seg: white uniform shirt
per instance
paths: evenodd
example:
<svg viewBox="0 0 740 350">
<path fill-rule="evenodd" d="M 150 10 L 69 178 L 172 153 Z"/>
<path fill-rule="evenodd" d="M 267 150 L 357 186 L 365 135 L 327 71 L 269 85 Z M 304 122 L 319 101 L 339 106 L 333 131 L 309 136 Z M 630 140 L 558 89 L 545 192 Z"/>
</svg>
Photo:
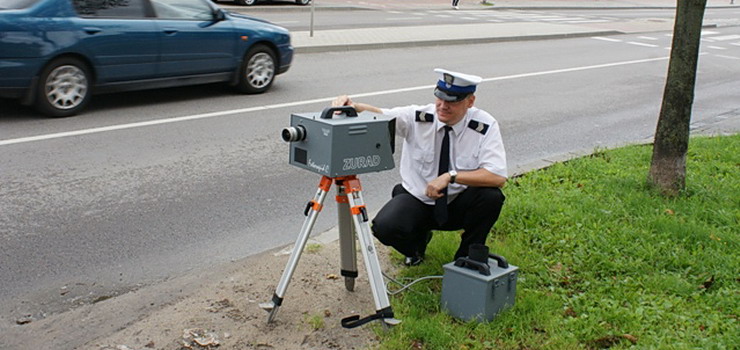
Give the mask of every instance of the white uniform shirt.
<svg viewBox="0 0 740 350">
<path fill-rule="evenodd" d="M 382 113 L 396 118 L 396 134 L 404 139 L 400 168 L 402 184 L 407 191 L 426 204 L 433 205 L 436 201 L 425 195 L 427 184 L 438 176 L 439 159 L 436 155 L 440 153 L 445 124 L 439 121 L 435 115 L 435 104 L 422 106 L 414 105 L 389 109 L 382 109 Z M 488 113 L 472 106 L 461 121 L 452 126 L 450 133 L 450 170 L 465 171 L 483 168 L 500 176 L 507 177 L 507 172 L 505 151 L 497 121 Z M 451 184 L 448 188 L 448 202 L 452 200 L 468 186 L 458 184 Z"/>
</svg>

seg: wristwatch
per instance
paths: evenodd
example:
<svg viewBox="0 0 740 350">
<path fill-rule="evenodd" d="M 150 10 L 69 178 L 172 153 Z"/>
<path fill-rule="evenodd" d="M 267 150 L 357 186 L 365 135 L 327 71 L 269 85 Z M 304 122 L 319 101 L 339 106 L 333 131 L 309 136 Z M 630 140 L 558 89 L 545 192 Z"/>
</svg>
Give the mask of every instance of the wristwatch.
<svg viewBox="0 0 740 350">
<path fill-rule="evenodd" d="M 455 170 L 451 170 L 448 172 L 450 175 L 450 184 L 454 184 L 456 180 L 457 175 L 457 171 Z"/>
</svg>

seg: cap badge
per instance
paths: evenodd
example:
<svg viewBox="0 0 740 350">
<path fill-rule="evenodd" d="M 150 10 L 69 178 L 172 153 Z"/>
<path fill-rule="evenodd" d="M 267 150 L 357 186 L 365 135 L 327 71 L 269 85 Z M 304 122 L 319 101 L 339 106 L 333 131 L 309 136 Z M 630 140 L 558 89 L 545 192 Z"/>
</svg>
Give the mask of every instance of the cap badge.
<svg viewBox="0 0 740 350">
<path fill-rule="evenodd" d="M 448 73 L 444 73 L 443 75 L 443 79 L 445 83 L 447 88 L 450 88 L 452 85 L 454 81 L 454 77 L 450 74 Z"/>
</svg>

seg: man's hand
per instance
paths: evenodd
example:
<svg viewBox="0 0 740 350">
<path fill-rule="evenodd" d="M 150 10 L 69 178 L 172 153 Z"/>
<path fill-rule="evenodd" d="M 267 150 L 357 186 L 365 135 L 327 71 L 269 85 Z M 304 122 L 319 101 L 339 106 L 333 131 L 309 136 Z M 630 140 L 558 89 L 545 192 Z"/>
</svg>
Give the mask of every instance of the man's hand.
<svg viewBox="0 0 740 350">
<path fill-rule="evenodd" d="M 450 181 L 450 176 L 448 172 L 439 176 L 427 184 L 426 195 L 430 198 L 435 200 L 442 197 L 443 195 L 442 191 L 448 186 Z"/>
<path fill-rule="evenodd" d="M 348 95 L 342 95 L 335 98 L 332 102 L 332 107 L 351 106 L 359 113 L 364 111 L 368 111 L 376 113 L 382 113 L 381 109 L 377 107 L 368 104 L 362 103 L 356 103 L 350 99 Z"/>
<path fill-rule="evenodd" d="M 350 106 L 354 106 L 354 102 L 346 95 L 342 95 L 335 98 L 332 102 L 332 107 Z"/>
</svg>

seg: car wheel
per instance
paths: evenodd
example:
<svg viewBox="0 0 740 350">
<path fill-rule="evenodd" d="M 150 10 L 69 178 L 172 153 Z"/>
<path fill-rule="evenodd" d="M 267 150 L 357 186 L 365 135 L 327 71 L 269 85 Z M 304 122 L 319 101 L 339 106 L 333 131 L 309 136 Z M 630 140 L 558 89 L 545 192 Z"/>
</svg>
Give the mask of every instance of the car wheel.
<svg viewBox="0 0 740 350">
<path fill-rule="evenodd" d="M 236 3 L 240 5 L 242 5 L 251 6 L 255 4 L 257 0 L 235 0 Z"/>
<path fill-rule="evenodd" d="M 304 5 L 303 6 L 307 5 L 312 1 L 310 0 L 295 0 L 296 3 L 300 5 Z"/>
<path fill-rule="evenodd" d="M 91 76 L 90 71 L 86 64 L 79 60 L 74 58 L 62 58 L 52 62 L 44 68 L 39 78 L 35 106 L 41 112 L 47 115 L 55 117 L 65 117 L 74 115 L 83 109 L 89 101 L 91 94 Z"/>
<path fill-rule="evenodd" d="M 240 70 L 240 78 L 238 84 L 238 88 L 241 92 L 253 94 L 261 93 L 267 91 L 273 83 L 276 72 L 276 64 L 275 55 L 271 49 L 263 45 L 256 45 L 250 49 L 243 59 Z"/>
</svg>

